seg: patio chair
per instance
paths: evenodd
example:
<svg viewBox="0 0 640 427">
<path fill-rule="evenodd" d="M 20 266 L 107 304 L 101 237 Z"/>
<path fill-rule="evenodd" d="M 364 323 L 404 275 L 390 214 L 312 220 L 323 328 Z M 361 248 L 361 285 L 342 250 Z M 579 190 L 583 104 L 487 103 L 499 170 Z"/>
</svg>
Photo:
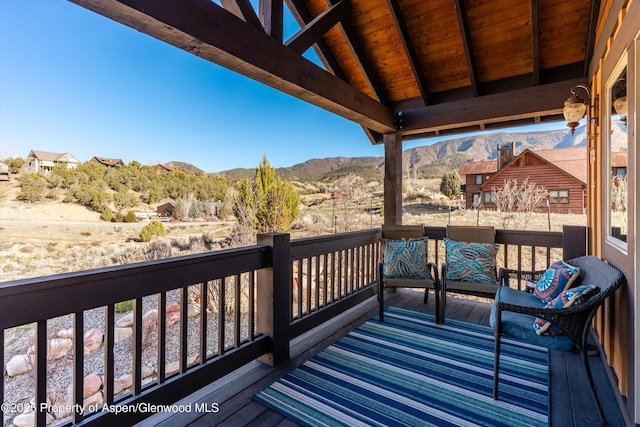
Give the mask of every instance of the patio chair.
<svg viewBox="0 0 640 427">
<path fill-rule="evenodd" d="M 623 272 L 594 256 L 584 256 L 567 261 L 571 266 L 580 267 L 580 274 L 567 290 L 549 303 L 549 308 L 536 294 L 502 286 L 497 291 L 491 313 L 490 322 L 495 334 L 494 371 L 493 398 L 498 399 L 500 353 L 500 341 L 503 334 L 511 335 L 526 342 L 556 350 L 568 351 L 577 349 L 580 353 L 592 394 L 596 402 L 601 420 L 605 421 L 601 405 L 596 393 L 592 375 L 587 358 L 589 347 L 588 340 L 592 318 L 608 296 L 614 293 L 624 281 Z M 553 333 L 539 334 L 534 328 L 534 322 L 554 329 Z M 588 293 L 581 296 L 582 302 L 575 302 L 576 293 L 581 290 Z M 514 270 L 500 274 L 505 276 L 517 277 L 518 272 Z"/>
<path fill-rule="evenodd" d="M 420 225 L 384 225 L 382 229 L 382 261 L 379 265 L 378 278 L 379 319 L 384 322 L 384 288 L 425 288 L 424 303 L 428 303 L 429 289 L 433 289 L 436 303 L 436 323 L 440 323 L 440 297 L 439 278 L 436 264 L 428 262 L 428 237 L 424 235 L 424 227 Z"/>
<path fill-rule="evenodd" d="M 498 280 L 495 257 L 499 247 L 495 244 L 495 228 L 491 226 L 452 226 L 447 226 L 445 244 L 447 254 L 446 261 L 441 267 L 442 319 L 444 320 L 446 305 L 446 292 L 453 292 L 470 295 L 493 298 L 500 284 Z"/>
</svg>

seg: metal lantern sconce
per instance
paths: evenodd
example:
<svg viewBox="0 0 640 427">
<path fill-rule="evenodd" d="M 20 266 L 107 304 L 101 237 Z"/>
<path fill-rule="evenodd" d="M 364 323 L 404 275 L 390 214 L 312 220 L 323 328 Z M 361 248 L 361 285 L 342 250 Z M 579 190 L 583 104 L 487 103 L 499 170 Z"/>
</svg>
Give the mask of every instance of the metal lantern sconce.
<svg viewBox="0 0 640 427">
<path fill-rule="evenodd" d="M 616 114 L 620 115 L 620 121 L 626 125 L 626 118 L 628 110 L 627 94 L 626 85 L 626 74 L 620 79 L 618 80 L 614 86 L 615 90 L 614 91 L 613 107 Z"/>
<path fill-rule="evenodd" d="M 572 96 L 564 102 L 563 114 L 568 126 L 571 130 L 572 137 L 574 135 L 575 129 L 579 124 L 579 122 L 587 113 L 587 123 L 590 120 L 595 120 L 590 102 L 591 98 L 591 92 L 589 87 L 580 83 L 571 89 Z M 578 89 L 583 89 L 587 94 L 589 101 L 589 105 L 577 92 Z"/>
</svg>

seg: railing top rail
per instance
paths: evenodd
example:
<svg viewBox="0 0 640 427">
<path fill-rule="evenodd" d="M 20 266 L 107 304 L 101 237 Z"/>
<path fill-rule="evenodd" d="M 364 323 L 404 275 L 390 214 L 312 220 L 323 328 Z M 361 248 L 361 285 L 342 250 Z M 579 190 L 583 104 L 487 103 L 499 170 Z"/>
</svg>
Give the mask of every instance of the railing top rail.
<svg viewBox="0 0 640 427">
<path fill-rule="evenodd" d="M 342 250 L 378 242 L 382 233 L 380 229 L 369 229 L 360 231 L 335 234 L 323 236 L 292 240 L 291 243 L 291 260 L 300 259 L 335 252 Z"/>
<path fill-rule="evenodd" d="M 270 255 L 271 247 L 264 245 L 224 250 L 208 253 L 138 263 L 8 282 L 0 284 L 0 330 L 33 322 L 52 318 L 144 296 L 245 272 L 271 267 L 273 261 Z"/>
</svg>

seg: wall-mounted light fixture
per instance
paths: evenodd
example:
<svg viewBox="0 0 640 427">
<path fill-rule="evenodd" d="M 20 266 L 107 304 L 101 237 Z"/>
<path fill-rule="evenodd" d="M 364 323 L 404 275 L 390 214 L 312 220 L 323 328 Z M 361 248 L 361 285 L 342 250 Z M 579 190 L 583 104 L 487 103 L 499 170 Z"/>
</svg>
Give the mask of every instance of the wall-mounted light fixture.
<svg viewBox="0 0 640 427">
<path fill-rule="evenodd" d="M 579 124 L 579 122 L 587 113 L 587 127 L 590 120 L 596 122 L 596 118 L 594 116 L 593 106 L 590 105 L 591 95 L 590 87 L 582 84 L 578 84 L 571 89 L 572 94 L 564 103 L 563 114 L 568 126 L 571 130 L 572 135 L 574 135 L 575 129 Z M 587 94 L 589 104 L 577 93 L 578 89 L 583 89 Z"/>
<path fill-rule="evenodd" d="M 617 81 L 614 85 L 614 92 L 613 106 L 614 110 L 620 117 L 620 121 L 626 125 L 626 118 L 628 110 L 627 96 L 626 85 L 626 72 L 625 75 Z"/>
<path fill-rule="evenodd" d="M 592 123 L 597 126 L 597 121 L 598 96 L 596 96 L 595 105 L 591 105 L 591 92 L 589 87 L 583 84 L 578 84 L 571 89 L 572 96 L 564 102 L 563 114 L 568 126 L 571 130 L 571 134 L 574 135 L 575 129 L 578 125 L 580 120 L 587 114 L 587 138 L 589 146 L 589 160 L 591 164 L 595 161 L 595 142 L 597 135 L 589 133 L 589 124 Z M 586 92 L 589 102 L 586 101 L 577 93 L 578 89 L 582 89 Z"/>
</svg>

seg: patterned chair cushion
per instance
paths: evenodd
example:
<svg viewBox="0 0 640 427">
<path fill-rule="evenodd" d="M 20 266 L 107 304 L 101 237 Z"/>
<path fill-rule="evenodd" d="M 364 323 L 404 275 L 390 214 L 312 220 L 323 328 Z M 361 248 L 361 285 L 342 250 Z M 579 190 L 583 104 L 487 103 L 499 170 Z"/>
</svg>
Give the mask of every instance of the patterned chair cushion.
<svg viewBox="0 0 640 427">
<path fill-rule="evenodd" d="M 572 266 L 562 261 L 557 261 L 550 265 L 550 266 L 545 273 L 541 276 L 534 289 L 534 294 L 540 298 L 544 302 L 549 302 L 553 300 L 565 290 L 571 287 L 571 284 L 577 279 L 581 272 L 580 268 Z"/>
<path fill-rule="evenodd" d="M 579 304 L 583 302 L 583 297 L 596 289 L 596 285 L 584 285 L 569 289 L 564 291 L 554 299 L 546 304 L 544 308 L 564 308 L 569 307 L 575 304 Z M 534 329 L 538 335 L 549 335 L 553 336 L 562 334 L 563 333 L 561 329 L 542 318 L 536 318 L 533 325 Z"/>
<path fill-rule="evenodd" d="M 428 237 L 406 240 L 401 240 L 381 239 L 383 246 L 383 273 L 386 278 L 411 278 L 426 279 L 431 278 L 427 263 Z"/>
<path fill-rule="evenodd" d="M 496 284 L 497 280 L 496 273 L 496 256 L 499 249 L 499 244 L 488 244 L 460 242 L 446 238 L 444 238 L 447 260 L 447 267 L 446 280 L 457 280 L 469 282 L 492 284 Z"/>
</svg>

